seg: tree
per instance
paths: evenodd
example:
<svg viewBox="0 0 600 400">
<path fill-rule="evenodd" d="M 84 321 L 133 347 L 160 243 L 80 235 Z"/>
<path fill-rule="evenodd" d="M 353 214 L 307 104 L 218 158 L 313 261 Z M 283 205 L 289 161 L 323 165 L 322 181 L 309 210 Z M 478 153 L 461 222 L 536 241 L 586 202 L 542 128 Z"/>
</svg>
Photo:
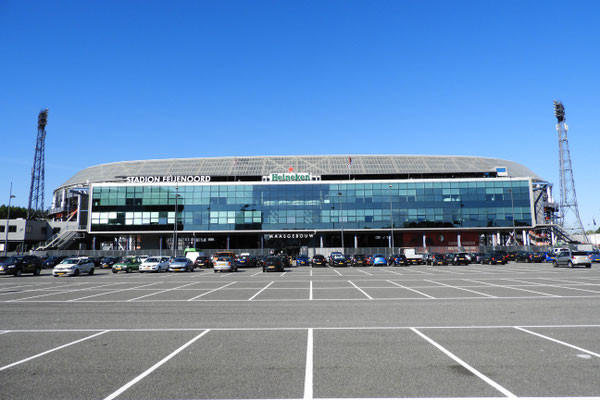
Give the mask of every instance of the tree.
<svg viewBox="0 0 600 400">
<path fill-rule="evenodd" d="M 10 217 L 11 219 L 22 218 L 26 218 L 27 216 L 27 209 L 28 208 L 11 206 L 10 209 Z M 0 219 L 6 219 L 8 214 L 8 208 L 7 206 L 3 204 L 4 205 L 0 205 Z"/>
</svg>

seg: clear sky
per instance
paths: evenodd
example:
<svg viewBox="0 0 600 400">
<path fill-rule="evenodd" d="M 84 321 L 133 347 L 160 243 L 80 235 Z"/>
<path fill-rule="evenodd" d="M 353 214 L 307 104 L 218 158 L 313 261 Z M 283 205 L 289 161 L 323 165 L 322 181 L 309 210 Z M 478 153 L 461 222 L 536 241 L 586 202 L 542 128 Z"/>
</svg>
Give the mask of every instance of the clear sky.
<svg viewBox="0 0 600 400">
<path fill-rule="evenodd" d="M 0 2 L 0 134 L 1 140 L 0 203 L 7 203 L 10 181 L 16 196 L 12 204 L 27 206 L 39 110 L 49 108 L 46 145 L 46 206 L 50 205 L 52 191 L 78 171 L 89 166 L 116 161 L 165 158 L 256 155 L 379 154 L 469 155 L 502 158 L 522 163 L 552 183 L 558 199 L 558 144 L 552 100 L 561 99 L 566 109 L 572 160 L 581 215 L 586 229 L 591 228 L 593 219 L 600 224 L 599 145 L 600 107 L 600 1 L 425 1 L 336 1 L 332 0 L 296 1 L 157 1 L 143 0 L 45 1 L 6 0 Z"/>
</svg>

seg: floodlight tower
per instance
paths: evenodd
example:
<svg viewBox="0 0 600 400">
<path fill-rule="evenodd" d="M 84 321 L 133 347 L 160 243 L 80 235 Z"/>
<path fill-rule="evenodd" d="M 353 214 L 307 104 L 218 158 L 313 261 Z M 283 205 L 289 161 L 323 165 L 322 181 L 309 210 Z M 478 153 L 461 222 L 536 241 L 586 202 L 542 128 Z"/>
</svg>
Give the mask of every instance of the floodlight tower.
<svg viewBox="0 0 600 400">
<path fill-rule="evenodd" d="M 559 170 L 560 192 L 559 215 L 559 224 L 568 235 L 578 234 L 582 235 L 585 242 L 589 242 L 584 229 L 579 213 L 574 180 L 568 140 L 568 126 L 566 122 L 564 105 L 561 102 L 554 100 L 554 110 L 557 121 L 556 129 L 558 134 L 559 144 Z"/>
<path fill-rule="evenodd" d="M 34 161 L 31 174 L 31 181 L 29 197 L 27 218 L 35 218 L 37 213 L 44 210 L 45 167 L 45 142 L 46 132 L 45 127 L 47 123 L 48 109 L 43 109 L 38 116 L 38 130 L 35 150 Z"/>
</svg>

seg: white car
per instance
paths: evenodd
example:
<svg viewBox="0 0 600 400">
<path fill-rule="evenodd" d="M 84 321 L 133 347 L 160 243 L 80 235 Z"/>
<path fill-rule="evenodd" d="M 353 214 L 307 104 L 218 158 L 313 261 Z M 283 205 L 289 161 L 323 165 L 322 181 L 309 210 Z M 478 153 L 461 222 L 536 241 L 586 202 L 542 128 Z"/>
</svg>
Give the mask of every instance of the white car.
<svg viewBox="0 0 600 400">
<path fill-rule="evenodd" d="M 73 257 L 71 258 L 66 258 L 59 264 L 53 268 L 53 276 L 56 277 L 64 275 L 74 276 L 78 276 L 82 273 L 86 273 L 90 275 L 94 275 L 94 269 L 95 265 L 93 261 L 86 257 Z"/>
<path fill-rule="evenodd" d="M 235 262 L 235 259 L 230 257 L 218 257 L 217 261 L 215 263 L 213 268 L 215 273 L 219 271 L 225 271 L 236 272 L 237 270 L 237 266 Z"/>
<path fill-rule="evenodd" d="M 139 273 L 148 272 L 167 272 L 169 268 L 169 257 L 149 257 L 140 264 L 139 269 Z"/>
</svg>

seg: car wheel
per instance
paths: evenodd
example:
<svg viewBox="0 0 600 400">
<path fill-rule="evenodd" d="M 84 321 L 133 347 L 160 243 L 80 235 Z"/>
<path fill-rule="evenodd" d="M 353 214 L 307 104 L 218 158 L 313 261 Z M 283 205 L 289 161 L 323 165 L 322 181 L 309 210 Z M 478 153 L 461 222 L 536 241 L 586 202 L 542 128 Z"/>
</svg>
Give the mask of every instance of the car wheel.
<svg viewBox="0 0 600 400">
<path fill-rule="evenodd" d="M 73 276 L 77 277 L 78 276 L 79 276 L 80 271 L 78 270 L 80 269 L 76 269 L 74 272 Z"/>
<path fill-rule="evenodd" d="M 126 270 L 126 273 L 130 273 L 131 272 L 131 268 L 129 266 Z"/>
<path fill-rule="evenodd" d="M 556 268 L 558 267 L 558 264 L 555 260 L 553 263 L 553 267 Z"/>
<path fill-rule="evenodd" d="M 112 270 L 112 273 L 116 274 L 118 271 L 114 270 Z"/>
<path fill-rule="evenodd" d="M 40 268 L 36 268 L 33 274 L 36 276 L 39 276 L 41 272 L 41 269 Z"/>
<path fill-rule="evenodd" d="M 586 264 L 586 268 L 591 268 L 591 264 L 587 265 Z"/>
<path fill-rule="evenodd" d="M 94 275 L 95 270 L 93 266 L 89 271 L 89 275 Z"/>
<path fill-rule="evenodd" d="M 217 273 L 217 270 L 214 270 L 214 273 Z"/>
<path fill-rule="evenodd" d="M 568 267 L 571 268 L 573 268 L 573 264 L 570 260 L 568 263 Z"/>
<path fill-rule="evenodd" d="M 15 278 L 16 277 L 20 277 L 22 274 L 22 273 L 21 269 L 16 269 L 14 273 Z"/>
</svg>

